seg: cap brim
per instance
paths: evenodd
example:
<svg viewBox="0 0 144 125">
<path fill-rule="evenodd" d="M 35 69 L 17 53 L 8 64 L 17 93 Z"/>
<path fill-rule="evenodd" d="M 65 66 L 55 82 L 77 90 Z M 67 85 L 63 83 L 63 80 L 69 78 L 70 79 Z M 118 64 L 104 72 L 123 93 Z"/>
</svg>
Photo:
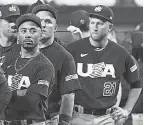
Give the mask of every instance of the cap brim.
<svg viewBox="0 0 144 125">
<path fill-rule="evenodd" d="M 16 21 L 16 25 L 18 29 L 19 27 L 22 23 L 23 23 L 27 21 L 31 21 L 35 23 L 41 28 L 41 21 L 39 20 L 38 22 L 37 19 L 39 17 L 30 16 L 26 15 L 21 18 L 18 18 Z"/>
<path fill-rule="evenodd" d="M 91 13 L 89 13 L 89 17 L 96 17 L 102 20 L 103 21 L 108 21 L 112 23 L 112 19 L 111 21 L 110 19 L 103 16 L 99 14 Z"/>
<path fill-rule="evenodd" d="M 16 18 L 16 19 L 21 16 L 17 14 L 11 14 L 13 15 L 9 15 L 4 17 L 0 17 L 0 19 L 5 19 Z"/>
</svg>

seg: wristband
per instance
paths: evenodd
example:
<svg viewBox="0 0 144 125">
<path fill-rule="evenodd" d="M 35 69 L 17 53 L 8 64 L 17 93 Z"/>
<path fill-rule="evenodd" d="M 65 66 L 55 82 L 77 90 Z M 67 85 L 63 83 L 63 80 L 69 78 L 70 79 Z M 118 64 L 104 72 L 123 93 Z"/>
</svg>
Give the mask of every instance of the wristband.
<svg viewBox="0 0 144 125">
<path fill-rule="evenodd" d="M 64 114 L 60 114 L 59 117 L 59 122 L 64 122 L 62 121 L 69 123 L 69 122 L 71 119 L 71 117 Z"/>
</svg>

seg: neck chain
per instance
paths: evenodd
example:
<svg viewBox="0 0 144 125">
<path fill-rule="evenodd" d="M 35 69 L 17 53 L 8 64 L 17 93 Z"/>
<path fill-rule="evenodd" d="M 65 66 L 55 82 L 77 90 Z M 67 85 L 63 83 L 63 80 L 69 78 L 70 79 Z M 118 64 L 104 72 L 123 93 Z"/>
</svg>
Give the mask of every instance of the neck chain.
<svg viewBox="0 0 144 125">
<path fill-rule="evenodd" d="M 14 66 L 16 73 L 26 67 L 29 63 L 30 62 L 36 57 L 39 53 L 29 59 L 22 67 L 17 69 L 16 67 L 18 66 L 16 66 L 19 59 L 21 55 L 16 59 Z"/>
</svg>

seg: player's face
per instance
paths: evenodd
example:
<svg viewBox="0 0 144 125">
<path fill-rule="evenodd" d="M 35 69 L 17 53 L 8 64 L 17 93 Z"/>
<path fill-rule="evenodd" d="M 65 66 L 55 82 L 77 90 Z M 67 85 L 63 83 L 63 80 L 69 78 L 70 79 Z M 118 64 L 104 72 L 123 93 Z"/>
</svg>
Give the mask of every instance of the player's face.
<svg viewBox="0 0 144 125">
<path fill-rule="evenodd" d="M 41 41 L 44 42 L 45 42 L 49 39 L 54 36 L 54 31 L 55 33 L 56 27 L 57 27 L 55 18 L 53 18 L 52 14 L 50 12 L 46 11 L 39 11 L 36 15 L 41 19 L 42 29 L 42 36 Z"/>
<path fill-rule="evenodd" d="M 13 22 L 15 22 L 15 18 L 12 17 L 8 19 L 1 19 L 0 21 L 0 25 L 1 33 L 6 37 L 11 40 L 17 36 L 17 31 L 15 27 L 15 23 Z"/>
<path fill-rule="evenodd" d="M 109 27 L 110 23 L 106 21 L 107 22 L 104 22 L 101 20 L 97 18 L 91 17 L 90 16 L 90 20 L 89 29 L 91 38 L 95 41 L 99 41 L 99 42 L 108 35 L 109 29 Z"/>
<path fill-rule="evenodd" d="M 31 50 L 35 48 L 37 46 L 38 46 L 40 40 L 41 34 L 41 30 L 34 22 L 28 21 L 26 22 L 25 22 L 22 24 L 20 26 L 18 30 L 18 37 L 19 43 L 23 48 L 27 50 Z"/>
</svg>

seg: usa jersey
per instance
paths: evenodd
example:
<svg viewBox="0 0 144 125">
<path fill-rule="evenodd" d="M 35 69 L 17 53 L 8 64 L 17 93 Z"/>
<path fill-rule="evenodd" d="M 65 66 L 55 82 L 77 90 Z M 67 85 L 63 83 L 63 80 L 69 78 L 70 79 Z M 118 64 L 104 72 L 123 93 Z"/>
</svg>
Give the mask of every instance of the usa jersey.
<svg viewBox="0 0 144 125">
<path fill-rule="evenodd" d="M 54 41 L 52 45 L 46 47 L 39 50 L 52 62 L 53 66 L 54 64 L 55 72 L 55 79 L 56 85 L 55 83 L 54 88 L 52 94 L 50 95 L 49 102 L 49 107 L 48 112 L 50 113 L 59 112 L 59 107 L 58 103 L 61 99 L 61 95 L 72 92 L 72 91 L 76 91 L 80 89 L 80 84 L 78 80 L 78 76 L 76 72 L 76 69 L 74 60 L 72 56 L 69 52 L 65 50 L 66 49 Z"/>
<path fill-rule="evenodd" d="M 13 120 L 20 119 L 43 119 L 45 118 L 44 113 L 44 109 L 46 110 L 48 107 L 48 102 L 47 100 L 49 95 L 51 94 L 53 85 L 54 85 L 54 68 L 50 61 L 42 54 L 41 53 L 36 56 L 32 58 L 22 58 L 19 56 L 8 68 L 6 72 L 6 74 L 8 78 L 8 84 L 10 88 L 13 93 L 17 90 L 27 89 L 27 90 L 26 94 L 33 93 L 35 93 L 41 95 L 42 99 L 40 105 L 37 106 L 35 112 L 27 113 L 22 112 L 22 114 L 16 113 L 18 112 L 13 112 L 12 116 L 7 115 L 6 118 L 9 119 Z M 11 111 L 13 109 L 12 105 L 18 97 L 17 96 L 13 96 L 9 105 L 7 111 Z"/>
<path fill-rule="evenodd" d="M 76 92 L 75 101 L 75 103 L 89 109 L 106 109 L 115 105 L 116 101 L 116 97 L 119 89 L 119 85 L 121 76 L 125 76 L 123 77 L 130 83 L 134 82 L 140 79 L 138 69 L 130 54 L 123 48 L 117 44 L 113 42 L 109 41 L 108 42 L 107 46 L 104 48 L 97 48 L 91 45 L 89 39 L 90 38 L 86 38 L 84 39 L 83 39 L 68 45 L 67 49 L 73 56 L 75 60 L 77 68 L 77 74 L 79 75 L 79 79 L 81 84 L 82 90 Z"/>
</svg>

